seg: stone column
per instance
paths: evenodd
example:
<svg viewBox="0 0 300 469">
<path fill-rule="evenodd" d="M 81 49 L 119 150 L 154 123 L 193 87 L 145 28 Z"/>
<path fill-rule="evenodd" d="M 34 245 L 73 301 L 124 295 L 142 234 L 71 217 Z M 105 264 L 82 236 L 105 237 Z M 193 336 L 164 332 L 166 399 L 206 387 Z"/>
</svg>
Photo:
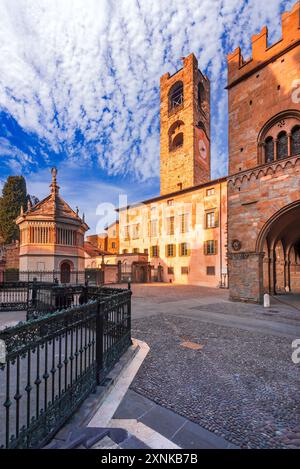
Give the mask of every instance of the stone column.
<svg viewBox="0 0 300 469">
<path fill-rule="evenodd" d="M 264 142 L 260 142 L 259 145 L 258 164 L 262 164 L 266 163 L 265 145 L 265 143 Z"/>
<path fill-rule="evenodd" d="M 284 254 L 283 266 L 284 265 L 283 271 L 283 275 L 284 291 L 287 285 L 287 262 L 286 257 Z"/>
<path fill-rule="evenodd" d="M 275 250 L 273 250 L 271 258 L 271 281 L 270 286 L 271 290 L 270 293 L 272 294 L 276 294 L 276 257 Z"/>
<path fill-rule="evenodd" d="M 290 292 L 291 290 L 291 262 L 289 258 L 287 261 L 287 285 Z"/>
<path fill-rule="evenodd" d="M 276 140 L 278 139 L 274 140 L 274 161 L 278 160 L 277 159 L 277 155 L 278 153 L 277 149 L 278 151 L 278 140 Z"/>
<path fill-rule="evenodd" d="M 272 258 L 270 257 L 269 256 L 267 260 L 268 264 L 268 291 L 270 295 L 271 293 L 272 276 Z"/>
<path fill-rule="evenodd" d="M 289 158 L 291 156 L 292 140 L 292 133 L 290 133 L 292 132 L 288 133 L 288 154 Z"/>
</svg>

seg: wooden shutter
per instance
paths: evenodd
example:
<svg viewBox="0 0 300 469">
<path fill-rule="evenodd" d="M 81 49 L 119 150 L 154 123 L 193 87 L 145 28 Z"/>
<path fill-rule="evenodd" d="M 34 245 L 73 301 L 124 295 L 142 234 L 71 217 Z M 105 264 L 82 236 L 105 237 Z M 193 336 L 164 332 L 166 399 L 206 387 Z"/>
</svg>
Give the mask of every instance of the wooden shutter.
<svg viewBox="0 0 300 469">
<path fill-rule="evenodd" d="M 215 240 L 214 245 L 214 254 L 218 254 L 218 242 L 219 241 Z"/>
<path fill-rule="evenodd" d="M 215 209 L 215 227 L 219 227 L 219 210 L 217 209 Z"/>
</svg>

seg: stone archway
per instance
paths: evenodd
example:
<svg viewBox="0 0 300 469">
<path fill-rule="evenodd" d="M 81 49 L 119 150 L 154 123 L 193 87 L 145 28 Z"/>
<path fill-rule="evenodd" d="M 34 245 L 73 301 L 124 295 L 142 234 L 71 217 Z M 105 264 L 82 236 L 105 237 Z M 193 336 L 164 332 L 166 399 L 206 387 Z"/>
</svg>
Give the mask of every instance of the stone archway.
<svg viewBox="0 0 300 469">
<path fill-rule="evenodd" d="M 260 270 L 260 274 L 264 280 L 259 283 L 263 286 L 263 293 L 277 294 L 300 293 L 300 267 L 299 263 L 300 255 L 300 200 L 292 203 L 284 207 L 273 215 L 267 222 L 262 229 L 258 237 L 256 247 L 256 252 L 262 254 L 263 252 L 263 262 Z"/>
</svg>

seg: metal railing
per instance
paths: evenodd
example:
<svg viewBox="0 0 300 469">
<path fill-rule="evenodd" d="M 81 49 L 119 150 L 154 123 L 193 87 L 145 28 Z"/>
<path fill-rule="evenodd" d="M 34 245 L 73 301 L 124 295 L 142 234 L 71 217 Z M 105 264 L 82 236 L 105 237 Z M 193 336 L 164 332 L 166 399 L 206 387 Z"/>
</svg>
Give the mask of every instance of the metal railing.
<svg viewBox="0 0 300 469">
<path fill-rule="evenodd" d="M 86 287 L 84 292 L 87 303 L 80 305 L 73 305 L 63 310 L 49 313 L 0 331 L 0 345 L 5 346 L 5 362 L 0 364 L 0 448 L 39 448 L 46 444 L 74 412 L 91 391 L 104 381 L 109 371 L 131 344 L 131 291 L 123 289 L 99 289 Z"/>
<path fill-rule="evenodd" d="M 52 283 L 56 282 L 61 284 L 82 285 L 87 281 L 91 284 L 98 286 L 104 284 L 104 273 L 99 269 L 87 269 L 83 271 L 69 271 L 67 274 L 58 270 L 46 271 L 21 271 L 17 270 L 9 270 L 2 272 L 0 286 L 2 281 L 3 283 L 22 282 L 30 282 L 34 281 L 48 283 Z"/>
</svg>

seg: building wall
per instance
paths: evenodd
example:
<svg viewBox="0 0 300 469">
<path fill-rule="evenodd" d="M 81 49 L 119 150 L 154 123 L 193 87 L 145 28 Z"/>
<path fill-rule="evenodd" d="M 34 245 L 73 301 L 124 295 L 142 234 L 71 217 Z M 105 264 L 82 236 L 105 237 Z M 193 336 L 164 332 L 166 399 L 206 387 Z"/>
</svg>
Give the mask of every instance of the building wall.
<svg viewBox="0 0 300 469">
<path fill-rule="evenodd" d="M 183 59 L 183 68 L 171 76 L 167 73 L 161 77 L 160 84 L 161 95 L 160 116 L 161 127 L 160 134 L 160 178 L 162 195 L 197 185 L 209 181 L 210 177 L 210 82 L 199 70 L 197 61 L 193 53 L 188 56 Z M 173 86 L 180 81 L 183 83 L 183 104 L 171 109 L 170 104 L 170 92 Z M 174 150 L 171 144 L 176 133 L 183 133 L 183 145 Z M 199 83 L 203 87 L 199 101 L 198 88 Z M 178 129 L 177 123 L 181 123 Z M 199 144 L 201 150 L 199 154 Z"/>
<path fill-rule="evenodd" d="M 111 225 L 107 228 L 106 233 L 102 233 L 98 235 L 90 235 L 86 237 L 86 240 L 103 252 L 107 252 L 113 254 L 117 254 L 119 251 L 119 223 L 117 222 Z"/>
<path fill-rule="evenodd" d="M 232 299 L 260 302 L 264 291 L 263 276 L 264 265 L 263 261 L 264 253 L 257 243 L 260 232 L 268 220 L 279 210 L 299 199 L 300 156 L 287 154 L 285 159 L 268 162 L 264 160 L 265 147 L 260 140 L 263 128 L 278 132 L 288 125 L 290 119 L 300 122 L 300 99 L 295 99 L 295 80 L 300 79 L 299 63 L 300 59 L 299 1 L 291 11 L 283 15 L 283 39 L 267 49 L 267 32 L 266 28 L 252 39 L 252 59 L 244 61 L 239 48 L 228 57 L 229 115 L 229 161 L 228 198 L 228 236 L 230 295 Z"/>
<path fill-rule="evenodd" d="M 225 180 L 221 183 L 212 181 L 210 184 L 168 197 L 160 198 L 141 205 L 120 211 L 120 252 L 124 254 L 137 252 L 148 253 L 148 258 L 153 270 L 161 266 L 163 270 L 163 281 L 217 287 L 221 280 L 221 273 L 226 274 L 227 216 L 227 184 Z M 214 211 L 217 222 L 215 228 L 206 228 L 206 212 Z M 205 241 L 215 241 L 216 254 L 205 254 Z M 187 231 L 182 234 L 181 230 L 182 214 L 187 214 Z M 170 217 L 174 217 L 174 234 L 169 234 L 168 226 Z M 181 243 L 187 243 L 188 250 L 187 255 L 181 255 L 180 248 Z M 157 220 L 157 231 L 155 236 L 151 231 L 151 221 Z M 168 255 L 167 245 L 175 245 L 173 256 Z M 153 246 L 158 246 L 158 256 L 153 256 Z M 207 195 L 211 189 L 215 189 L 213 195 Z M 212 275 L 211 269 L 206 268 L 214 268 L 214 274 Z M 170 268 L 174 269 L 172 274 Z"/>
<path fill-rule="evenodd" d="M 119 222 L 116 222 L 109 226 L 106 231 L 107 231 L 107 251 L 110 253 L 115 254 L 119 253 Z"/>
<path fill-rule="evenodd" d="M 148 262 L 148 256 L 139 254 L 132 254 L 128 253 L 128 254 L 107 255 L 103 256 L 91 257 L 86 256 L 85 263 L 85 268 L 101 268 L 103 263 L 107 265 L 117 265 L 119 260 L 123 266 L 125 265 L 130 266 L 134 263 L 143 262 Z"/>
<path fill-rule="evenodd" d="M 98 234 L 92 235 L 90 235 L 86 237 L 86 240 L 92 244 L 94 246 L 100 250 L 104 252 L 108 251 L 107 250 L 107 235 L 105 232 L 104 234 L 96 235 Z"/>
</svg>

